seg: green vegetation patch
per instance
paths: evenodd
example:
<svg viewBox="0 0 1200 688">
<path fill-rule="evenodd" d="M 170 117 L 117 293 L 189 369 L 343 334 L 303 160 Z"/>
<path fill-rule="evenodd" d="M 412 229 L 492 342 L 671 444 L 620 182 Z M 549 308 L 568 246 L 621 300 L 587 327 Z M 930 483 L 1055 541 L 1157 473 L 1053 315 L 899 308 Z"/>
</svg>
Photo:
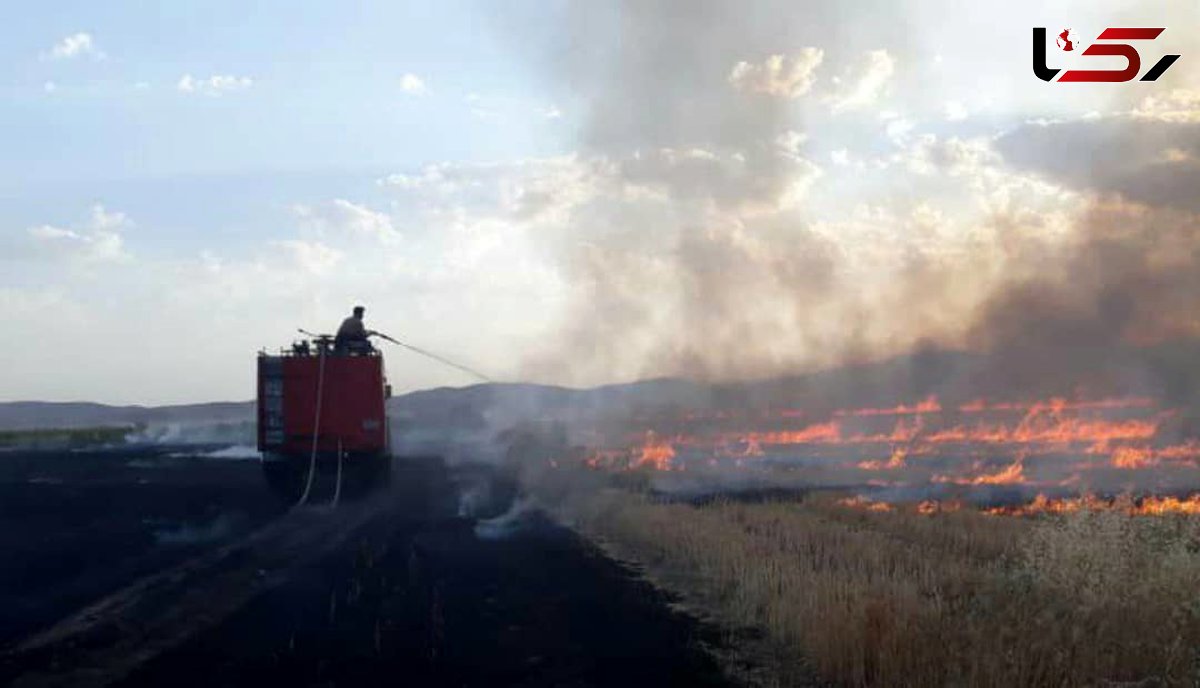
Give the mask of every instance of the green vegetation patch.
<svg viewBox="0 0 1200 688">
<path fill-rule="evenodd" d="M 0 448 L 19 449 L 48 449 L 97 447 L 124 442 L 127 435 L 138 430 L 136 425 L 90 427 L 82 428 L 59 428 L 0 431 Z"/>
</svg>

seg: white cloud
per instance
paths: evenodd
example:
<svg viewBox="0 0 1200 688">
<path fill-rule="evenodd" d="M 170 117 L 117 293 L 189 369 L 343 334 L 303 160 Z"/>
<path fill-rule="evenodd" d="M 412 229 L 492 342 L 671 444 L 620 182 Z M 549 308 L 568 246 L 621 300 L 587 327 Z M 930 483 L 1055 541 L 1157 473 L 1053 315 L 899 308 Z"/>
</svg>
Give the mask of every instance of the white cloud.
<svg viewBox="0 0 1200 688">
<path fill-rule="evenodd" d="M 606 183 L 643 196 L 652 196 L 671 200 L 681 208 L 704 209 L 709 202 L 723 208 L 750 213 L 776 210 L 782 205 L 798 199 L 797 191 L 807 188 L 807 183 L 819 172 L 813 164 L 787 149 L 788 144 L 799 150 L 800 141 L 791 139 L 785 134 L 770 154 L 732 150 L 711 150 L 703 148 L 663 148 L 642 152 L 616 160 L 613 172 L 603 171 L 612 178 Z M 780 158 L 789 161 L 786 165 L 779 165 Z"/>
<path fill-rule="evenodd" d="M 1164 94 L 1147 96 L 1133 111 L 1132 115 L 1137 118 L 1180 123 L 1200 123 L 1200 90 L 1174 89 Z"/>
<path fill-rule="evenodd" d="M 316 275 L 326 275 L 344 259 L 343 253 L 318 241 L 311 241 L 296 239 L 274 241 L 273 245 L 281 250 L 295 266 L 306 272 Z"/>
<path fill-rule="evenodd" d="M 399 238 L 399 234 L 395 229 L 388 215 L 343 199 L 335 199 L 331 203 L 316 207 L 304 205 L 294 206 L 293 211 L 305 224 L 321 233 L 344 233 L 352 236 L 371 237 L 384 241 L 391 241 Z"/>
<path fill-rule="evenodd" d="M 425 195 L 429 197 L 442 196 L 461 191 L 464 184 L 477 184 L 480 177 L 486 176 L 488 168 L 495 167 L 485 164 L 471 165 L 447 162 L 426 165 L 417 173 L 412 174 L 400 173 L 393 173 L 376 181 L 377 185 Z M 511 166 L 517 166 L 519 162 L 514 162 Z"/>
<path fill-rule="evenodd" d="M 929 174 L 938 173 L 952 177 L 964 175 L 979 178 L 983 171 L 999 169 L 1001 159 L 994 149 L 989 139 L 985 137 L 962 139 L 955 137 L 943 140 L 932 134 L 927 133 L 916 137 L 899 153 L 892 158 L 891 162 L 903 164 L 909 172 L 916 174 Z"/>
<path fill-rule="evenodd" d="M 808 92 L 814 83 L 816 70 L 823 60 L 823 51 L 813 47 L 805 47 L 799 53 L 790 56 L 779 54 L 770 56 L 763 62 L 758 64 L 742 61 L 735 64 L 728 77 L 728 82 L 740 91 L 764 94 L 786 98 L 796 98 Z"/>
<path fill-rule="evenodd" d="M 117 211 L 109 212 L 101 205 L 97 204 L 91 208 L 90 219 L 90 227 L 96 230 L 113 231 L 132 225 L 132 223 L 124 213 Z"/>
<path fill-rule="evenodd" d="M 555 106 L 551 106 L 542 111 L 542 116 L 546 119 L 557 119 L 561 118 L 562 114 L 559 108 Z"/>
<path fill-rule="evenodd" d="M 835 111 L 857 109 L 873 105 L 884 92 L 895 71 L 895 59 L 884 49 L 867 52 L 845 72 L 834 80 L 834 89 L 824 97 L 824 101 Z"/>
<path fill-rule="evenodd" d="M 499 182 L 499 196 L 501 207 L 507 211 L 510 219 L 532 223 L 547 223 L 551 224 L 563 222 L 578 207 L 594 197 L 597 192 L 597 172 L 595 163 L 580 160 L 572 155 L 525 162 L 513 177 Z"/>
<path fill-rule="evenodd" d="M 423 168 L 420 174 L 393 173 L 376 181 L 378 186 L 391 187 L 407 190 L 417 190 L 435 184 L 440 184 L 445 180 L 439 165 L 430 165 Z"/>
<path fill-rule="evenodd" d="M 86 56 L 96 60 L 103 60 L 107 55 L 96 46 L 91 35 L 86 32 L 77 32 L 62 39 L 53 46 L 48 53 L 43 54 L 44 58 L 55 60 L 63 60 Z"/>
<path fill-rule="evenodd" d="M 72 229 L 62 228 L 47 224 L 27 228 L 27 235 L 35 255 L 50 258 L 60 258 L 90 264 L 125 261 L 129 256 L 124 249 L 122 230 L 132 224 L 123 213 L 107 211 L 102 205 L 92 207 L 90 221 L 80 228 Z"/>
<path fill-rule="evenodd" d="M 253 80 L 245 76 L 223 75 L 214 75 L 207 78 L 197 78 L 188 73 L 181 77 L 176 86 L 177 90 L 184 93 L 193 93 L 211 96 L 218 96 L 224 93 L 249 89 L 253 84 Z"/>
<path fill-rule="evenodd" d="M 948 101 L 944 107 L 945 118 L 949 121 L 960 121 L 965 119 L 969 116 L 969 112 L 965 106 L 959 101 Z"/>
<path fill-rule="evenodd" d="M 57 90 L 57 84 L 54 82 L 49 80 L 44 82 L 43 87 L 43 91 L 48 94 L 53 93 Z"/>
<path fill-rule="evenodd" d="M 916 126 L 916 123 L 909 119 L 902 117 L 895 117 L 886 120 L 885 131 L 887 137 L 897 144 L 902 144 L 907 141 L 910 135 Z"/>
<path fill-rule="evenodd" d="M 428 91 L 425 83 L 421 78 L 414 74 L 410 73 L 405 73 L 401 78 L 400 86 L 403 91 L 412 95 L 423 95 Z"/>
<path fill-rule="evenodd" d="M 807 135 L 793 130 L 788 130 L 777 137 L 775 143 L 786 156 L 794 159 L 800 155 L 801 147 L 808 139 Z"/>
<path fill-rule="evenodd" d="M 402 193 L 407 200 L 415 201 L 424 208 L 442 208 L 441 212 L 456 212 L 460 209 L 492 208 L 503 221 L 541 222 L 561 218 L 562 214 L 591 197 L 599 175 L 610 172 L 603 161 L 569 156 L 523 159 L 501 163 L 443 163 L 427 165 L 415 174 L 394 173 L 377 181 L 378 185 Z"/>
</svg>

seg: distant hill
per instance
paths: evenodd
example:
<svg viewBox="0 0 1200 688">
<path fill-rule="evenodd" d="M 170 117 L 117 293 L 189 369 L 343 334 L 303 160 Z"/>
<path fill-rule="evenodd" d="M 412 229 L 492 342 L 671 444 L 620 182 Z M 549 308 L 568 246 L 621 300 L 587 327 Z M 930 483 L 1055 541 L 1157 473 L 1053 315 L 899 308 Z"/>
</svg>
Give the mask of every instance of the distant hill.
<svg viewBox="0 0 1200 688">
<path fill-rule="evenodd" d="M 845 407 L 907 403 L 933 395 L 951 403 L 969 401 L 982 396 L 995 400 L 1023 400 L 1050 395 L 1072 396 L 1081 393 L 1097 396 L 1138 393 L 1159 396 L 1172 403 L 1200 409 L 1200 343 L 1184 342 L 1145 348 L 1111 349 L 1089 357 L 1080 352 L 1074 365 L 1027 356 L 981 355 L 959 351 L 927 350 L 883 361 L 849 365 L 805 374 L 726 383 L 707 383 L 667 378 L 581 389 L 525 383 L 497 383 L 416 391 L 388 400 L 389 414 L 402 425 L 471 429 L 494 428 L 523 419 L 617 411 L 623 414 L 670 407 L 697 409 L 775 407 L 804 408 L 814 415 Z M 254 401 L 151 407 L 106 405 L 90 403 L 20 402 L 0 403 L 0 430 L 182 423 L 251 423 L 254 419 Z"/>
<path fill-rule="evenodd" d="M 1183 341 L 1148 347 L 1105 348 L 1100 351 L 1073 351 L 1069 361 L 1060 356 L 1042 356 L 1039 351 L 1013 350 L 989 355 L 931 348 L 881 361 L 854 363 L 809 373 L 741 381 L 708 383 L 668 378 L 582 389 L 526 384 L 493 384 L 419 391 L 391 400 L 388 409 L 395 420 L 411 421 L 413 425 L 468 428 L 504 426 L 506 420 L 561 417 L 598 412 L 630 414 L 671 408 L 701 410 L 708 409 L 803 408 L 813 419 L 843 408 L 898 405 L 936 396 L 949 407 L 983 398 L 995 401 L 1027 401 L 1052 397 L 1149 395 L 1171 405 L 1195 410 L 1200 430 L 1200 342 Z"/>
<path fill-rule="evenodd" d="M 389 414 L 442 426 L 470 425 L 479 420 L 486 409 L 507 409 L 514 415 L 536 415 L 543 409 L 571 408 L 581 410 L 608 408 L 614 405 L 629 406 L 652 404 L 684 404 L 702 389 L 699 384 L 677 380 L 654 380 L 582 390 L 525 383 L 492 383 L 459 388 L 439 388 L 408 393 L 388 400 Z M 252 422 L 254 418 L 254 402 L 223 402 L 153 407 L 137 406 L 116 406 L 85 402 L 0 402 L 0 430 L 60 429 L 109 426 Z"/>
<path fill-rule="evenodd" d="M 0 403 L 0 430 L 21 430 L 55 428 L 76 428 L 143 424 L 245 422 L 253 419 L 254 402 L 222 402 L 152 407 L 136 406 L 115 406 L 86 402 L 48 402 L 22 401 Z"/>
</svg>

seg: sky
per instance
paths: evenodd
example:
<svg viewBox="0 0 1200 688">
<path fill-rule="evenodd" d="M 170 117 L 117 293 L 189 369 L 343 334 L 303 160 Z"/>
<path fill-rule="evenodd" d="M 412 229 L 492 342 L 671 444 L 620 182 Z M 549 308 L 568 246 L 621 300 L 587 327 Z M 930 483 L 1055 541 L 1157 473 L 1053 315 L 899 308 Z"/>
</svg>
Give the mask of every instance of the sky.
<svg viewBox="0 0 1200 688">
<path fill-rule="evenodd" d="M 371 327 L 503 379 L 587 386 L 664 375 L 734 379 L 785 373 L 902 353 L 922 345 L 989 346 L 997 329 L 979 319 L 1011 284 L 1072 260 L 1098 207 L 1151 233 L 1191 237 L 1200 121 L 1200 54 L 1192 56 L 1200 9 L 1195 2 L 671 2 L 451 2 L 308 2 L 46 3 L 7 8 L 0 30 L 0 307 L 10 343 L 0 355 L 0 399 L 162 404 L 251 398 L 256 352 L 289 345 L 299 328 L 330 331 L 360 302 Z M 1061 84 L 1038 81 L 1029 67 L 1033 26 L 1072 31 L 1086 45 L 1106 26 L 1165 26 L 1160 39 L 1140 45 L 1144 70 L 1163 53 L 1183 57 L 1154 83 Z M 398 391 L 474 382 L 459 372 L 397 349 L 386 353 L 389 375 Z M 1051 66 L 1120 66 L 1119 58 L 1084 58 L 1049 45 Z M 1188 282 L 1158 294 L 1185 313 L 1198 295 Z M 1166 327 L 1130 316 L 1143 333 Z"/>
</svg>

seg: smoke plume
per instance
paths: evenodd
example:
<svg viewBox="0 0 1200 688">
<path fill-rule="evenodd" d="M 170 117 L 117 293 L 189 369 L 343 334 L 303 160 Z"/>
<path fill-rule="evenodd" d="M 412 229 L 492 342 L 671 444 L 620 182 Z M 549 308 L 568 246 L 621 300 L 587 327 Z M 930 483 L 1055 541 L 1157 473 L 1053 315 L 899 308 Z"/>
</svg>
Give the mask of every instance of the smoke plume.
<svg viewBox="0 0 1200 688">
<path fill-rule="evenodd" d="M 562 333 L 526 359 L 526 373 L 535 378 L 582 383 L 663 376 L 722 381 L 789 375 L 937 349 L 983 352 L 994 361 L 954 384 L 1002 394 L 1138 388 L 1188 396 L 1179 381 L 1182 368 L 1194 369 L 1200 298 L 1200 225 L 1195 214 L 1197 103 L 1183 92 L 1105 115 L 1015 127 L 1002 136 L 967 136 L 920 129 L 885 106 L 918 52 L 901 37 L 886 46 L 861 46 L 837 33 L 816 35 L 811 27 L 830 25 L 836 8 L 653 2 L 624 4 L 615 13 L 584 4 L 573 9 L 571 42 L 557 57 L 552 78 L 586 108 L 570 185 L 526 198 L 556 213 L 542 238 L 571 297 Z M 869 127 L 886 140 L 881 149 L 819 157 L 825 133 L 845 141 L 844 127 Z"/>
</svg>

